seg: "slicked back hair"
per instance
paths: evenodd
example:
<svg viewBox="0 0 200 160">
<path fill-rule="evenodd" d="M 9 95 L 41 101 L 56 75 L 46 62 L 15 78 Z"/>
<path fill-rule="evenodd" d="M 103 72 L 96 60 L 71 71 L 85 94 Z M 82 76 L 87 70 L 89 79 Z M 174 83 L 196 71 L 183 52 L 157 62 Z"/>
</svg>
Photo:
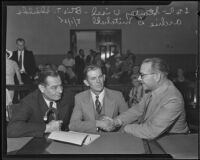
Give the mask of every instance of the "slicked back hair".
<svg viewBox="0 0 200 160">
<path fill-rule="evenodd" d="M 152 70 L 161 72 L 161 74 L 162 72 L 164 76 L 167 77 L 169 72 L 169 67 L 168 65 L 163 59 L 159 58 L 146 58 L 148 59 L 144 59 L 142 63 L 143 65 L 143 63 L 147 63 L 151 62 L 151 64 Z"/>
<path fill-rule="evenodd" d="M 48 76 L 52 77 L 56 77 L 60 76 L 58 72 L 54 69 L 50 68 L 42 70 L 39 74 L 38 83 L 39 84 L 43 85 L 48 83 L 46 81 L 47 77 L 50 77 Z"/>
</svg>

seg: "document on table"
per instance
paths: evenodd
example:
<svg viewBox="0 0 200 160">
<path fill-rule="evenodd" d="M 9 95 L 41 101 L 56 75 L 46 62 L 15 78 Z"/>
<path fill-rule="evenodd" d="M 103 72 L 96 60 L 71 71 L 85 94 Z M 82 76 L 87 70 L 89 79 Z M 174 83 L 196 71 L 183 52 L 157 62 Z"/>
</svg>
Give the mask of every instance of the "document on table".
<svg viewBox="0 0 200 160">
<path fill-rule="evenodd" d="M 174 135 L 168 135 L 164 137 L 160 138 L 162 139 L 157 140 L 158 142 L 161 146 L 167 153 L 172 155 L 174 159 L 198 159 L 198 134 L 189 134 L 185 135 L 181 134 L 178 134 Z"/>
<path fill-rule="evenodd" d="M 59 141 L 66 142 L 78 145 L 87 145 L 91 143 L 95 140 L 101 136 L 97 134 L 81 133 L 82 132 L 67 131 L 69 132 L 61 131 L 55 131 L 51 133 L 48 138 L 51 139 Z"/>
<path fill-rule="evenodd" d="M 7 152 L 15 151 L 20 149 L 32 139 L 32 137 L 22 137 L 20 138 L 7 138 Z"/>
</svg>

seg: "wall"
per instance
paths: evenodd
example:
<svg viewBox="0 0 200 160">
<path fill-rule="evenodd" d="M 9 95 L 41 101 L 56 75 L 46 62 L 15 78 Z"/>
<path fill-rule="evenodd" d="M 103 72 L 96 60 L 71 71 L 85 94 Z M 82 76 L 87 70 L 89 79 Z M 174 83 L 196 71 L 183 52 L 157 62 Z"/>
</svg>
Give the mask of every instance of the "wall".
<svg viewBox="0 0 200 160">
<path fill-rule="evenodd" d="M 125 53 L 128 48 L 136 54 L 197 54 L 197 2 L 178 2 L 178 1 L 166 6 L 161 5 L 147 6 L 121 5 L 111 5 L 97 6 L 93 5 L 75 6 L 53 6 L 55 5 L 47 6 L 39 5 L 41 6 L 7 6 L 7 25 L 6 48 L 10 50 L 15 50 L 15 41 L 17 37 L 22 37 L 26 40 L 28 48 L 33 51 L 35 55 L 64 55 L 69 50 L 70 44 L 69 39 L 70 29 L 122 29 L 122 53 Z M 142 15 L 146 15 L 145 19 L 141 21 L 136 20 L 136 15 L 143 17 Z M 109 24 L 102 24 L 103 21 Z M 143 8 L 146 10 L 141 10 L 138 8 Z M 127 24 L 120 24 L 124 22 Z"/>
</svg>

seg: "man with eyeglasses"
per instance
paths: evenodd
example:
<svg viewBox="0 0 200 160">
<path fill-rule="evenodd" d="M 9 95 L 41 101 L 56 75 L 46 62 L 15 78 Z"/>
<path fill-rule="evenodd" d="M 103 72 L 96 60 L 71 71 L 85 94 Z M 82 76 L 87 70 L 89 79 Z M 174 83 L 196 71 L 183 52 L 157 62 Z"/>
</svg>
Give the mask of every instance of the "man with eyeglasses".
<svg viewBox="0 0 200 160">
<path fill-rule="evenodd" d="M 167 78 L 168 72 L 168 66 L 164 60 L 157 58 L 148 58 L 143 61 L 141 65 L 139 79 L 143 85 L 145 89 L 149 91 L 149 92 L 145 94 L 140 103 L 131 108 L 125 112 L 121 114 L 113 120 L 113 127 L 111 130 L 117 127 L 121 127 L 121 130 L 125 132 L 133 135 L 140 138 L 149 139 L 153 139 L 158 137 L 166 133 L 188 133 L 188 126 L 186 122 L 185 112 L 184 107 L 184 102 L 183 98 L 181 94 L 171 81 Z"/>
<path fill-rule="evenodd" d="M 20 102 L 13 111 L 12 116 L 7 128 L 7 137 L 42 137 L 45 133 L 49 133 L 54 131 L 63 130 L 68 130 L 68 125 L 69 121 L 73 108 L 73 101 L 74 97 L 70 90 L 63 90 L 61 79 L 57 71 L 56 71 L 51 68 L 40 72 L 39 79 L 38 89 L 31 93 L 20 101 Z"/>
</svg>

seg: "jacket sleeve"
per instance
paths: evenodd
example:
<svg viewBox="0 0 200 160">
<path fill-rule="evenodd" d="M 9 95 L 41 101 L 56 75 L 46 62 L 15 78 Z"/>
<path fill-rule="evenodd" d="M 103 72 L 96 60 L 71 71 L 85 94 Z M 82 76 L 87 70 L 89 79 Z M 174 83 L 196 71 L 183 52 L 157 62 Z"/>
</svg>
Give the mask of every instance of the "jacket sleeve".
<svg viewBox="0 0 200 160">
<path fill-rule="evenodd" d="M 151 120 L 149 120 L 146 122 L 142 124 L 130 124 L 125 126 L 124 128 L 125 132 L 126 132 L 138 137 L 148 139 L 152 139 L 157 137 L 168 129 L 177 119 L 184 110 L 183 109 L 183 104 L 180 100 L 176 98 L 171 98 L 173 99 L 169 99 L 167 102 L 163 103 L 160 109 Z"/>
<path fill-rule="evenodd" d="M 126 111 L 127 109 L 128 111 L 128 106 L 126 102 L 125 101 L 124 97 L 123 97 L 122 93 L 120 93 L 118 98 L 116 99 L 119 106 L 119 114 L 120 114 Z"/>
<path fill-rule="evenodd" d="M 22 101 L 18 106 L 14 106 L 14 107 L 18 107 L 13 110 L 13 111 L 11 120 L 8 125 L 7 128 L 7 137 L 42 137 L 46 128 L 46 127 L 45 123 L 37 122 L 32 122 L 31 123 L 30 118 L 32 114 L 32 110 L 30 104 L 26 103 Z"/>
<path fill-rule="evenodd" d="M 75 98 L 75 106 L 70 120 L 69 129 L 73 131 L 94 133 L 95 131 L 96 133 L 96 122 L 95 120 L 85 119 L 84 114 L 83 116 L 82 104 L 81 104 L 79 99 L 76 95 Z"/>
<path fill-rule="evenodd" d="M 132 123 L 138 119 L 142 114 L 144 110 L 146 99 L 149 96 L 145 95 L 140 102 L 140 103 L 134 105 L 130 108 L 124 112 L 120 114 L 117 118 L 121 120 L 123 122 L 123 126 L 124 125 L 131 123 Z"/>
</svg>

